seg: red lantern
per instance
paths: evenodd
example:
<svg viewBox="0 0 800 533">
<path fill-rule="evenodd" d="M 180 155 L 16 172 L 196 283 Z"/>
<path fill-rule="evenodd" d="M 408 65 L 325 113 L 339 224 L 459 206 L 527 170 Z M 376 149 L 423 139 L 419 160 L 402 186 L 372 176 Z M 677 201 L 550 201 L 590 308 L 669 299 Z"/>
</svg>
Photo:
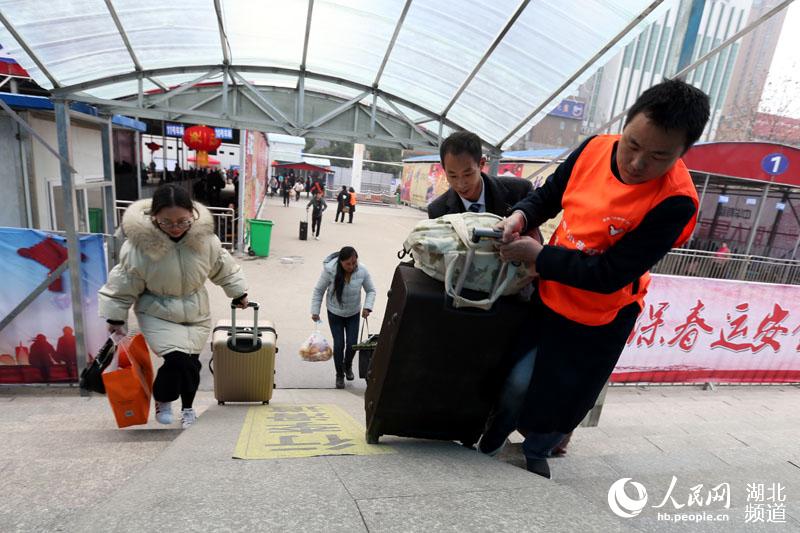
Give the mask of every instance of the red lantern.
<svg viewBox="0 0 800 533">
<path fill-rule="evenodd" d="M 191 149 L 196 150 L 197 154 L 196 160 L 198 167 L 204 167 L 208 166 L 208 152 L 216 150 L 220 145 L 222 141 L 216 137 L 213 129 L 203 125 L 198 126 L 193 126 L 185 129 L 183 136 L 184 143 Z"/>
</svg>

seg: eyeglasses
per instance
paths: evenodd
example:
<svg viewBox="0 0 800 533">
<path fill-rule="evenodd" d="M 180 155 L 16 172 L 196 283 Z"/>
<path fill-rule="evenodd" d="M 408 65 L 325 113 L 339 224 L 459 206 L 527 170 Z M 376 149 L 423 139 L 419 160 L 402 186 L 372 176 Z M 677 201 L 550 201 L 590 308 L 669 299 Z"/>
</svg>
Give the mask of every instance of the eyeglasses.
<svg viewBox="0 0 800 533">
<path fill-rule="evenodd" d="M 172 229 L 170 228 L 186 229 L 192 226 L 193 220 L 189 219 L 181 220 L 177 222 L 173 222 L 157 219 L 156 218 L 156 222 L 162 229 Z"/>
</svg>

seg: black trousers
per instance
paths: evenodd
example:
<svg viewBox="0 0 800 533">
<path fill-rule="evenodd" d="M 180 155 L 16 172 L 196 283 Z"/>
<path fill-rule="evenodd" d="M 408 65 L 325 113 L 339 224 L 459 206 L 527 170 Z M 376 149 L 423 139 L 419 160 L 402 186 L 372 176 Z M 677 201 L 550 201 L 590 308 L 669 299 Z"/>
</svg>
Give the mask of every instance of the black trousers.
<svg viewBox="0 0 800 533">
<path fill-rule="evenodd" d="M 164 362 L 158 371 L 153 386 L 153 396 L 156 401 L 163 402 L 170 402 L 181 398 L 182 409 L 191 408 L 200 382 L 200 372 L 202 365 L 197 354 L 187 354 L 183 352 L 176 351 L 163 355 Z"/>
<path fill-rule="evenodd" d="M 290 202 L 290 196 L 288 190 L 282 192 L 283 204 L 284 206 L 288 206 Z"/>
<path fill-rule="evenodd" d="M 353 219 L 353 215 L 355 211 L 355 206 L 350 206 L 349 211 L 349 218 L 348 223 L 352 223 Z"/>
<path fill-rule="evenodd" d="M 322 220 L 322 216 L 320 215 L 318 216 L 312 216 L 312 234 L 314 234 L 318 237 L 320 233 L 321 224 Z"/>
<path fill-rule="evenodd" d="M 593 406 L 615 367 L 639 313 L 638 303 L 633 303 L 621 309 L 611 323 L 599 326 L 588 326 L 570 320 L 556 313 L 543 304 L 536 296 L 533 304 L 538 306 L 538 327 L 541 333 L 533 344 L 538 349 L 531 381 L 518 424 L 519 428 L 537 433 L 557 432 L 567 434 L 574 430 Z"/>
<path fill-rule="evenodd" d="M 335 222 L 339 222 L 340 214 L 341 216 L 341 222 L 344 223 L 345 219 L 345 213 L 344 209 L 340 206 L 337 210 L 335 221 Z"/>
</svg>

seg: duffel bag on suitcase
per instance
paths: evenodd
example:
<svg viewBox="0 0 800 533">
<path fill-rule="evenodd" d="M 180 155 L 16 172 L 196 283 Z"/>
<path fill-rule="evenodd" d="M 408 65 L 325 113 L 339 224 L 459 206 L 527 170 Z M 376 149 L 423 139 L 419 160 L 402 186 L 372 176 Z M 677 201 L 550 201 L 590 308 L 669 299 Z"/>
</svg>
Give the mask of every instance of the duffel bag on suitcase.
<svg viewBox="0 0 800 533">
<path fill-rule="evenodd" d="M 227 402 L 261 402 L 267 405 L 272 396 L 274 387 L 275 361 L 277 333 L 272 322 L 258 320 L 259 304 L 250 301 L 249 305 L 254 311 L 253 326 L 236 326 L 236 307 L 232 305 L 231 321 L 219 321 L 212 333 L 212 358 L 209 366 L 214 378 L 214 395 L 220 406 Z"/>
<path fill-rule="evenodd" d="M 386 434 L 411 437 L 461 441 L 464 445 L 472 446 L 482 434 L 490 411 L 498 397 L 502 384 L 512 365 L 512 348 L 522 328 L 531 326 L 530 304 L 515 296 L 500 297 L 489 310 L 454 308 L 450 297 L 446 295 L 443 283 L 432 278 L 419 269 L 402 263 L 396 268 L 377 345 L 372 359 L 365 398 L 367 441 L 376 444 L 380 436 Z M 480 299 L 480 295 L 465 291 L 464 297 Z"/>
<path fill-rule="evenodd" d="M 454 307 L 472 307 L 487 310 L 500 296 L 517 294 L 520 290 L 530 284 L 533 278 L 532 273 L 525 264 L 508 263 L 501 261 L 492 241 L 484 239 L 473 240 L 473 229 L 492 229 L 502 218 L 491 213 L 479 213 L 465 212 L 420 221 L 410 233 L 403 245 L 405 253 L 410 253 L 414 259 L 416 268 L 420 269 L 430 276 L 444 283 L 444 291 L 452 298 Z M 486 293 L 471 298 L 463 294 L 463 288 Z"/>
</svg>

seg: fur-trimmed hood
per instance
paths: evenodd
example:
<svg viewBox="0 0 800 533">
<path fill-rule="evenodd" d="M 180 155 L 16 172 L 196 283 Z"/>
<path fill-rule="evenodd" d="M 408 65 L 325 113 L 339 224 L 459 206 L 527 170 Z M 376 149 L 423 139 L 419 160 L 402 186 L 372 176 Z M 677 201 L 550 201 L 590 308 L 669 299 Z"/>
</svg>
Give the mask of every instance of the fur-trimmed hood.
<svg viewBox="0 0 800 533">
<path fill-rule="evenodd" d="M 171 247 L 176 245 L 165 232 L 161 231 L 151 220 L 149 212 L 152 201 L 151 199 L 143 199 L 135 202 L 128 207 L 123 217 L 121 228 L 125 238 L 129 239 L 133 245 L 154 260 L 160 260 Z M 209 210 L 202 203 L 192 202 L 199 215 L 191 227 L 180 242 L 197 252 L 201 252 L 210 237 L 214 236 L 214 229 L 213 218 Z"/>
</svg>

